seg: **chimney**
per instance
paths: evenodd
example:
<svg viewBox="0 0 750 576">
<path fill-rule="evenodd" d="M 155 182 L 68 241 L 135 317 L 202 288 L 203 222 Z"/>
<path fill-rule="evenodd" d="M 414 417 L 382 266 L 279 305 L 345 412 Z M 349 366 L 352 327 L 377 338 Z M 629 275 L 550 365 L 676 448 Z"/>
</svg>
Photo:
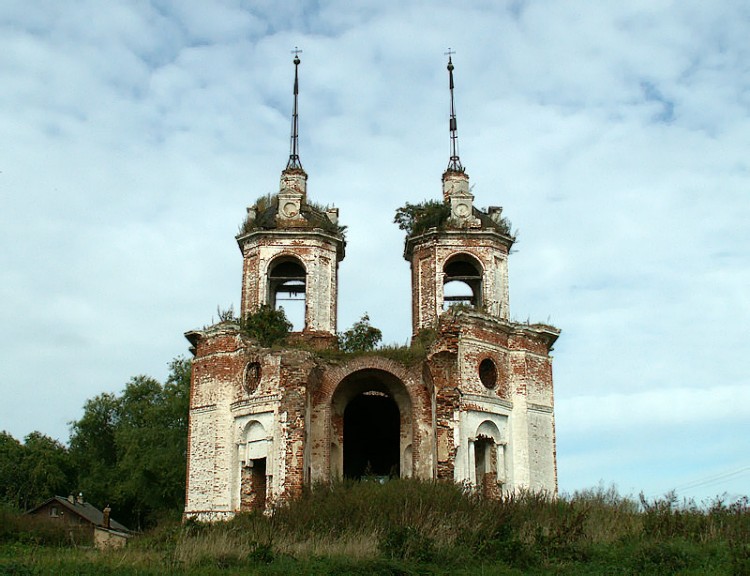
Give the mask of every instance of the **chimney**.
<svg viewBox="0 0 750 576">
<path fill-rule="evenodd" d="M 81 492 L 80 491 L 76 499 L 76 504 L 80 504 L 83 505 L 84 503 L 83 493 Z"/>
<path fill-rule="evenodd" d="M 70 494 L 67 499 L 68 500 L 70 504 L 75 504 L 75 499 L 74 495 Z"/>
<path fill-rule="evenodd" d="M 111 509 L 109 505 L 109 504 L 104 508 L 103 512 L 103 516 L 102 523 L 105 528 L 110 528 L 110 517 Z"/>
</svg>

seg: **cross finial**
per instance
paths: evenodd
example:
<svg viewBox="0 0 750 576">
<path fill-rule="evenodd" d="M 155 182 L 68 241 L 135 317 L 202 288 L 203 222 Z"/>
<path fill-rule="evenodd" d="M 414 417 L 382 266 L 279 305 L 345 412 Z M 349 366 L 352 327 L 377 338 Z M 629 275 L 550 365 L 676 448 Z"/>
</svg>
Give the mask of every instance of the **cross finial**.
<svg viewBox="0 0 750 576">
<path fill-rule="evenodd" d="M 290 154 L 286 169 L 303 169 L 299 158 L 298 141 L 298 94 L 299 90 L 298 79 L 298 68 L 300 61 L 298 54 L 302 52 L 296 45 L 295 49 L 290 52 L 294 55 L 295 72 L 293 93 L 294 97 L 291 134 Z"/>
<path fill-rule="evenodd" d="M 451 154 L 447 170 L 454 171 L 463 172 L 464 169 L 461 164 L 458 151 L 457 124 L 454 101 L 454 85 L 453 72 L 454 68 L 451 57 L 455 53 L 450 47 L 444 55 L 448 55 L 449 59 L 447 68 L 449 72 L 450 108 L 450 119 L 449 123 L 451 150 Z"/>
</svg>

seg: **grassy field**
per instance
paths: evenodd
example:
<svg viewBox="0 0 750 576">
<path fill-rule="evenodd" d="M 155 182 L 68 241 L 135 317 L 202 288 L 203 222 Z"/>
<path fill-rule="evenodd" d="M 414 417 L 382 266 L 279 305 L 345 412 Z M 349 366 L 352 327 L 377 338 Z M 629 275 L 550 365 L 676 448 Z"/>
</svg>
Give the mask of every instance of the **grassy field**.
<svg viewBox="0 0 750 576">
<path fill-rule="evenodd" d="M 366 482 L 320 487 L 271 515 L 244 514 L 229 522 L 212 525 L 166 522 L 150 532 L 134 537 L 123 551 L 101 551 L 72 544 L 70 534 L 7 510 L 0 512 L 0 575 L 232 575 L 350 575 L 532 575 L 539 574 L 580 575 L 750 575 L 750 506 L 746 498 L 735 502 L 717 500 L 700 506 L 668 496 L 654 501 L 637 501 L 619 496 L 614 489 L 593 490 L 555 499 L 536 494 L 526 494 L 499 501 L 486 501 L 452 484 L 402 480 L 385 483 Z"/>
</svg>

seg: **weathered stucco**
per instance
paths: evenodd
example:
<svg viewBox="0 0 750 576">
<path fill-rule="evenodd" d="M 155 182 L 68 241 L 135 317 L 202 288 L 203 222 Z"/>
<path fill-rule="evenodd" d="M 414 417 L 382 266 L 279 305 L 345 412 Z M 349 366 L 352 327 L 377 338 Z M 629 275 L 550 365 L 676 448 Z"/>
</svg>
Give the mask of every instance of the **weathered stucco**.
<svg viewBox="0 0 750 576">
<path fill-rule="evenodd" d="M 407 238 L 405 254 L 412 271 L 412 327 L 415 340 L 432 334 L 424 357 L 405 363 L 375 353 L 338 359 L 314 353 L 313 348 L 264 348 L 244 335 L 236 323 L 226 322 L 187 334 L 194 352 L 190 407 L 186 516 L 207 520 L 225 519 L 243 510 L 268 507 L 298 495 L 305 484 L 367 474 L 444 479 L 468 484 L 491 495 L 523 489 L 557 491 L 551 350 L 560 331 L 550 326 L 510 322 L 507 263 L 512 237 L 482 223 L 500 214 L 496 207 L 487 214 L 476 211 L 465 173 L 447 172 L 444 176 L 443 199 L 452 206 L 447 226 Z M 299 172 L 282 176 L 280 198 L 288 206 L 269 228 L 252 229 L 237 237 L 243 255 L 242 316 L 271 301 L 269 271 L 278 258 L 292 258 L 303 265 L 305 276 L 305 329 L 293 339 L 330 345 L 335 340 L 338 262 L 343 258 L 343 236 L 298 221 L 306 201 L 306 174 Z M 459 262 L 457 279 L 468 269 L 477 305 L 446 308 L 443 289 L 451 262 Z M 338 211 L 325 211 L 332 224 L 337 224 Z M 373 417 L 372 439 L 366 424 Z"/>
</svg>

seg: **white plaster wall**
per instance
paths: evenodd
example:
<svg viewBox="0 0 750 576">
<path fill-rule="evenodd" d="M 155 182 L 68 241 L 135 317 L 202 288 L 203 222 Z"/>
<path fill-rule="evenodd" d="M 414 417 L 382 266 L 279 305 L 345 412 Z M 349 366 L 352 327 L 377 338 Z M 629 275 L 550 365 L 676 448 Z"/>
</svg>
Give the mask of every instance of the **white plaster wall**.
<svg viewBox="0 0 750 576">
<path fill-rule="evenodd" d="M 234 510 L 232 498 L 234 479 L 234 467 L 236 459 L 236 451 L 232 426 L 233 420 L 227 399 L 221 404 L 206 408 L 191 410 L 190 426 L 191 432 L 190 461 L 186 513 L 190 515 L 199 512 L 209 519 L 231 515 Z"/>
<path fill-rule="evenodd" d="M 267 468 L 267 473 L 272 474 L 268 484 L 267 489 L 271 502 L 276 501 L 283 494 L 286 477 L 286 462 L 288 418 L 288 412 L 279 412 L 274 432 L 275 436 L 273 466 Z"/>
<path fill-rule="evenodd" d="M 492 285 L 492 305 L 489 311 L 492 315 L 507 320 L 510 318 L 509 310 L 509 282 L 507 257 L 504 253 L 494 255 L 495 263 L 492 269 L 493 277 L 488 279 L 488 285 Z"/>
<path fill-rule="evenodd" d="M 229 512 L 233 511 L 231 499 L 232 495 L 232 473 L 234 450 L 234 437 L 232 429 L 233 418 L 229 408 L 230 395 L 229 386 L 224 387 L 225 396 L 221 404 L 218 404 L 214 415 L 216 428 L 213 475 L 213 504 L 212 509 L 216 511 Z"/>
<path fill-rule="evenodd" d="M 529 444 L 529 431 L 527 413 L 527 403 L 525 397 L 516 395 L 513 399 L 513 417 L 511 421 L 511 432 L 513 439 L 513 448 L 508 455 L 511 459 L 513 472 L 513 484 L 512 489 L 516 490 L 530 487 Z"/>
<path fill-rule="evenodd" d="M 190 421 L 190 463 L 188 481 L 188 491 L 186 501 L 186 512 L 208 510 L 212 508 L 213 496 L 212 483 L 216 430 L 216 422 L 214 418 L 215 407 L 192 411 Z"/>
<path fill-rule="evenodd" d="M 529 447 L 531 476 L 532 480 L 529 486 L 533 491 L 547 491 L 552 493 L 556 492 L 556 486 L 554 452 L 554 441 L 553 412 L 549 407 L 530 405 L 528 409 L 528 414 L 530 433 Z"/>
</svg>

